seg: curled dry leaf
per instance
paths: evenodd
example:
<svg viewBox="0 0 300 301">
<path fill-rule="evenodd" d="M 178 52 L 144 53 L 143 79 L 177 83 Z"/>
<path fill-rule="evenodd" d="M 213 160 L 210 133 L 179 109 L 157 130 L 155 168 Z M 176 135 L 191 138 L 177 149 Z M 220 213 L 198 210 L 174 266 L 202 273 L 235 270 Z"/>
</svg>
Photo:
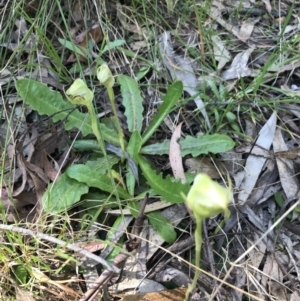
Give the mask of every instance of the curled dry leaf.
<svg viewBox="0 0 300 301">
<path fill-rule="evenodd" d="M 206 174 L 213 179 L 219 179 L 221 178 L 221 174 L 226 175 L 226 172 L 224 167 L 222 167 L 218 170 L 215 165 L 211 162 L 210 158 L 205 157 L 203 158 L 189 158 L 183 161 L 187 169 L 187 172 L 191 173 L 196 174 L 201 172 Z"/>
<path fill-rule="evenodd" d="M 250 76 L 251 77 L 255 77 L 259 75 L 260 71 L 249 68 L 247 65 L 249 58 L 254 49 L 255 48 L 248 48 L 248 49 L 244 51 L 237 54 L 232 63 L 229 69 L 223 72 L 222 76 L 224 80 L 229 80 L 244 77 Z"/>
<path fill-rule="evenodd" d="M 105 245 L 105 244 L 100 242 L 94 241 L 95 242 L 90 242 L 84 245 L 83 248 L 89 251 L 90 252 L 94 252 L 104 249 Z"/>
<path fill-rule="evenodd" d="M 211 37 L 214 47 L 214 53 L 215 59 L 219 62 L 218 65 L 218 70 L 221 70 L 231 59 L 231 55 L 229 51 L 226 48 L 223 42 L 219 36 L 217 35 L 215 35 Z"/>
<path fill-rule="evenodd" d="M 77 45 L 84 53 L 88 54 L 89 48 L 89 44 L 91 41 L 94 45 L 95 44 L 99 43 L 103 38 L 103 33 L 101 29 L 99 24 L 95 24 L 89 29 L 85 31 L 74 38 L 75 41 L 80 41 Z M 76 60 L 76 56 L 72 53 L 68 59 L 67 58 L 67 63 L 75 62 Z M 81 55 L 78 55 L 80 61 L 85 62 L 87 61 L 87 58 Z M 91 54 L 92 56 L 96 56 L 92 53 Z"/>
<path fill-rule="evenodd" d="M 154 301 L 160 301 L 164 300 L 181 301 L 184 299 L 185 295 L 186 288 L 178 288 L 176 289 L 159 292 L 143 294 L 125 296 L 122 301 L 145 301 L 149 300 Z"/>
<path fill-rule="evenodd" d="M 254 27 L 254 23 L 249 21 L 244 21 L 246 22 L 243 22 L 239 32 L 239 35 L 241 39 L 246 41 L 247 40 L 251 37 Z"/>
<path fill-rule="evenodd" d="M 177 179 L 181 179 L 181 182 L 185 184 L 186 180 L 183 167 L 182 160 L 181 152 L 179 143 L 177 142 L 179 138 L 180 140 L 181 134 L 181 129 L 182 123 L 180 123 L 176 128 L 173 133 L 171 138 L 170 145 L 169 158 L 174 177 Z"/>
<path fill-rule="evenodd" d="M 42 158 L 42 165 L 46 175 L 52 182 L 56 180 L 58 177 L 60 173 L 55 169 L 49 161 L 48 158 L 47 154 L 43 149 L 41 154 Z M 54 165 L 57 166 L 57 164 L 58 163 L 54 162 Z M 53 158 L 52 160 L 54 161 Z"/>
<path fill-rule="evenodd" d="M 295 176 L 294 165 L 293 161 L 289 159 L 276 157 L 276 161 L 282 186 L 284 191 L 287 198 L 290 199 L 298 195 L 299 191 L 299 183 L 296 177 Z M 276 153 L 281 152 L 288 151 L 288 149 L 285 143 L 283 135 L 281 129 L 277 129 L 275 133 L 273 144 L 273 148 Z"/>
</svg>

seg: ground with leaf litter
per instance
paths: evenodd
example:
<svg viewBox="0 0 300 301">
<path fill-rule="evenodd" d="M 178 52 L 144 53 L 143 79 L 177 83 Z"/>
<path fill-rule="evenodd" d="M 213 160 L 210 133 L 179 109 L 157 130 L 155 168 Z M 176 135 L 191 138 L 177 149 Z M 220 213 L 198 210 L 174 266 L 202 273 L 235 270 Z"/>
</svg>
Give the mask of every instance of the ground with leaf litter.
<svg viewBox="0 0 300 301">
<path fill-rule="evenodd" d="M 191 300 L 300 300 L 299 287 L 299 174 L 300 63 L 298 51 L 300 41 L 299 4 L 295 1 L 242 0 L 238 1 L 163 1 L 141 0 L 113 2 L 80 0 L 46 1 L 19 0 L 15 1 L 0 1 L 0 93 L 2 117 L 0 127 L 1 157 L 1 171 L 0 300 L 7 300 L 151 300 L 184 300 L 186 288 L 193 278 L 195 258 L 194 237 L 195 224 L 192 213 L 184 202 L 197 172 L 205 173 L 224 186 L 233 185 L 233 199 L 229 207 L 231 214 L 227 221 L 221 213 L 205 220 L 202 235 L 201 270 L 196 289 L 190 296 Z M 74 79 L 82 79 L 82 85 L 72 95 Z M 92 107 L 78 101 L 92 96 Z M 106 65 L 105 72 L 100 75 L 99 67 Z"/>
</svg>

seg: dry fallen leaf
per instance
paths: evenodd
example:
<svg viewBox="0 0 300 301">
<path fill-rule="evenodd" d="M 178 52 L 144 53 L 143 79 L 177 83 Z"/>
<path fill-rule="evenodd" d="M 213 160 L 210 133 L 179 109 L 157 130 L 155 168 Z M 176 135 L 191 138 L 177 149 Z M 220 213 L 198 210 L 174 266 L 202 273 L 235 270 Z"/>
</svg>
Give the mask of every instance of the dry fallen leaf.
<svg viewBox="0 0 300 301">
<path fill-rule="evenodd" d="M 198 92 L 199 88 L 199 83 L 195 75 L 195 72 L 192 65 L 193 60 L 191 58 L 176 54 L 173 48 L 173 45 L 171 39 L 171 33 L 167 31 L 160 36 L 160 40 L 159 45 L 161 55 L 163 59 L 163 62 L 166 67 L 174 80 L 181 80 L 184 86 L 184 91 L 188 93 L 191 97 L 195 96 L 194 101 L 197 107 L 203 116 L 208 127 L 211 128 L 210 120 L 206 111 L 204 102 L 200 97 Z"/>
<path fill-rule="evenodd" d="M 247 40 L 251 37 L 254 27 L 254 23 L 250 21 L 244 21 L 241 26 L 239 33 L 239 35 L 242 39 L 246 41 Z"/>
<path fill-rule="evenodd" d="M 187 172 L 196 174 L 201 172 L 206 174 L 213 179 L 219 179 L 221 178 L 220 173 L 221 171 L 221 174 L 226 175 L 226 174 L 225 170 L 218 170 L 215 165 L 211 162 L 210 158 L 206 157 L 202 158 L 189 158 L 183 161 L 187 169 Z"/>
<path fill-rule="evenodd" d="M 223 79 L 225 80 L 229 80 L 244 77 L 255 77 L 259 75 L 260 71 L 261 70 L 258 70 L 252 69 L 247 66 L 249 58 L 254 49 L 255 48 L 248 48 L 248 49 L 244 51 L 237 54 L 233 60 L 231 65 L 228 70 L 224 71 L 222 74 Z"/>
<path fill-rule="evenodd" d="M 125 296 L 122 301 L 150 301 L 148 300 L 155 301 L 181 301 L 185 298 L 185 294 L 186 288 L 178 288 L 176 289 L 163 291 L 159 292 L 142 294 Z"/>
<path fill-rule="evenodd" d="M 171 139 L 170 144 L 169 157 L 170 163 L 174 177 L 177 179 L 181 179 L 181 182 L 185 184 L 186 180 L 183 167 L 182 160 L 180 145 L 177 141 L 180 139 L 181 135 L 181 129 L 182 123 L 180 123 L 176 128 L 173 133 Z"/>
<path fill-rule="evenodd" d="M 74 37 L 74 40 L 79 48 L 85 53 L 88 54 L 88 51 L 92 52 L 89 48 L 89 44 L 91 41 L 94 45 L 99 43 L 103 38 L 103 34 L 99 24 L 94 24 L 92 27 L 85 31 Z M 73 52 L 67 60 L 67 63 L 74 62 L 76 61 L 76 57 L 74 53 Z M 78 55 L 79 60 L 83 62 L 84 62 L 88 61 L 87 60 L 86 56 Z M 92 56 L 96 56 L 92 53 L 91 52 Z"/>
<path fill-rule="evenodd" d="M 299 182 L 295 176 L 294 166 L 294 162 L 292 160 L 283 158 L 276 157 L 276 161 L 277 165 L 282 186 L 286 196 L 289 199 L 294 197 L 298 194 L 299 190 Z M 273 148 L 275 153 L 279 152 L 283 152 L 288 150 L 281 129 L 277 129 L 275 133 L 273 144 Z"/>
<path fill-rule="evenodd" d="M 211 37 L 214 47 L 214 53 L 215 59 L 219 62 L 218 65 L 218 70 L 220 70 L 230 61 L 232 57 L 230 53 L 226 48 L 225 45 L 219 36 L 215 35 Z"/>
</svg>

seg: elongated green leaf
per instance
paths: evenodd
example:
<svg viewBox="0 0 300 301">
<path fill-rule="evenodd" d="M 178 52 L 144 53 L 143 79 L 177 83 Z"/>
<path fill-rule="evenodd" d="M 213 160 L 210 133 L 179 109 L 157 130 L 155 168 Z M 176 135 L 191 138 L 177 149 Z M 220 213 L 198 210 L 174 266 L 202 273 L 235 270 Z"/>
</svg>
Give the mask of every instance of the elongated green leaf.
<svg viewBox="0 0 300 301">
<path fill-rule="evenodd" d="M 90 117 L 83 113 L 80 113 L 71 102 L 64 101 L 60 93 L 51 91 L 47 86 L 37 81 L 26 79 L 21 79 L 16 82 L 16 88 L 19 94 L 25 103 L 29 105 L 41 115 L 52 116 L 52 120 L 55 122 L 65 120 L 64 125 L 67 131 L 75 128 L 80 129 L 83 135 L 93 134 Z M 104 124 L 100 124 L 100 128 L 103 139 L 115 145 L 119 145 L 119 140 L 116 132 L 107 128 Z"/>
<path fill-rule="evenodd" d="M 73 165 L 69 167 L 66 171 L 66 173 L 70 178 L 75 179 L 80 182 L 86 184 L 90 187 L 95 187 L 107 192 L 111 193 L 116 194 L 116 191 L 121 198 L 125 199 L 129 199 L 132 197 L 121 187 L 116 185 L 116 187 L 112 186 L 112 183 L 110 178 L 105 175 L 102 175 L 88 166 L 80 164 L 76 165 Z"/>
<path fill-rule="evenodd" d="M 167 243 L 171 243 L 175 241 L 177 236 L 173 226 L 169 221 L 169 220 L 164 217 L 161 213 L 157 212 L 152 212 L 147 214 L 148 220 L 149 218 L 150 223 L 153 227 Z"/>
<path fill-rule="evenodd" d="M 158 175 L 150 166 L 142 156 L 138 156 L 138 161 L 144 175 L 148 183 L 153 190 L 156 194 L 161 196 L 163 200 L 172 203 L 180 203 L 185 202 L 180 193 L 187 195 L 190 188 L 190 184 L 183 184 L 179 181 L 172 181 L 170 175 L 163 179 L 161 174 Z"/>
<path fill-rule="evenodd" d="M 105 242 L 108 243 L 106 247 L 113 250 L 109 253 L 109 255 L 105 258 L 108 262 L 112 262 L 118 254 L 122 251 L 122 247 L 118 246 L 116 243 L 116 233 L 121 230 L 120 229 L 124 227 L 124 216 L 119 216 L 115 221 L 113 225 L 108 232 L 106 238 Z M 118 241 L 118 242 L 121 246 L 124 239 L 124 238 L 122 235 Z M 114 242 L 115 244 L 116 245 L 112 248 L 111 242 Z M 107 251 L 105 248 L 103 252 L 105 252 Z M 121 228 L 120 225 L 120 224 L 123 224 Z M 118 233 L 117 236 L 118 238 Z"/>
<path fill-rule="evenodd" d="M 225 135 L 219 134 L 214 134 L 212 135 L 207 135 L 199 136 L 195 138 L 187 135 L 186 139 L 179 141 L 181 149 L 181 155 L 184 156 L 190 154 L 194 157 L 201 155 L 199 154 L 215 153 L 213 154 L 225 152 L 233 148 L 235 144 L 233 140 L 229 137 Z M 167 140 L 161 143 L 157 143 L 143 147 L 141 150 L 141 154 L 154 155 L 160 155 L 169 154 L 170 148 L 170 142 L 171 141 Z"/>
<path fill-rule="evenodd" d="M 106 53 L 104 52 L 110 51 L 125 44 L 127 42 L 124 40 L 115 40 L 110 42 L 103 48 L 103 49 L 101 53 L 102 54 Z"/>
<path fill-rule="evenodd" d="M 131 136 L 128 144 L 127 151 L 131 158 L 136 162 L 137 162 L 137 157 L 140 150 L 141 144 L 141 136 L 138 131 L 134 131 Z M 134 195 L 134 191 L 136 179 L 139 179 L 138 174 L 134 175 L 132 170 L 128 164 L 127 162 L 126 184 L 127 188 L 129 192 L 132 196 Z"/>
<path fill-rule="evenodd" d="M 143 111 L 144 109 L 142 104 L 143 100 L 141 96 L 139 86 L 137 82 L 133 79 L 125 75 L 121 75 L 117 77 L 118 81 L 121 86 L 121 92 L 123 99 L 123 104 L 125 108 L 125 112 L 124 113 L 127 118 L 127 122 L 128 128 L 130 132 L 136 131 L 140 132 L 142 127 L 143 119 Z"/>
<path fill-rule="evenodd" d="M 130 156 L 137 162 L 138 155 L 140 151 L 142 140 L 141 136 L 138 131 L 134 131 L 131 136 L 128 145 L 127 150 Z"/>
<path fill-rule="evenodd" d="M 67 210 L 80 200 L 80 198 L 82 195 L 87 193 L 89 188 L 86 184 L 82 183 L 70 178 L 64 173 L 56 182 L 49 185 L 42 199 L 43 208 L 46 213 L 50 213 L 52 214 L 61 212 Z"/>
<path fill-rule="evenodd" d="M 168 89 L 166 94 L 163 99 L 163 104 L 161 104 L 158 108 L 158 112 L 151 122 L 147 129 L 144 133 L 142 137 L 142 145 L 149 139 L 162 122 L 164 119 L 166 117 L 177 102 L 181 96 L 183 91 L 183 85 L 181 81 L 177 81 L 171 85 Z"/>
<path fill-rule="evenodd" d="M 75 52 L 79 55 L 86 57 L 86 56 L 90 55 L 89 52 L 81 47 L 76 46 L 74 43 L 64 39 L 60 38 L 58 38 L 58 41 L 65 47 L 73 52 Z"/>
</svg>

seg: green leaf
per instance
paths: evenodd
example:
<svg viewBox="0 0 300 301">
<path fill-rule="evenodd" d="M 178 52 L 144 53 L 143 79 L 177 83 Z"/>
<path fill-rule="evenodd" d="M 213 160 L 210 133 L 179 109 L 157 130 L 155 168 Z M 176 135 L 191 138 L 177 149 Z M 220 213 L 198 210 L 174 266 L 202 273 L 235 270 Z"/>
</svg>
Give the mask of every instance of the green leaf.
<svg viewBox="0 0 300 301">
<path fill-rule="evenodd" d="M 125 40 L 116 40 L 109 42 L 103 49 L 100 54 L 103 54 L 108 51 L 115 49 L 117 47 L 119 47 L 125 44 Z"/>
<path fill-rule="evenodd" d="M 187 195 L 190 188 L 190 184 L 183 184 L 179 181 L 172 181 L 170 175 L 163 179 L 161 174 L 157 175 L 156 173 L 142 156 L 138 156 L 138 161 L 144 175 L 148 183 L 155 193 L 160 196 L 164 200 L 171 203 L 180 203 L 185 202 L 180 193 Z"/>
<path fill-rule="evenodd" d="M 188 135 L 184 140 L 179 141 L 181 149 L 181 154 L 183 157 L 190 154 L 195 158 L 201 154 L 214 153 L 214 154 L 218 153 L 222 153 L 227 151 L 233 148 L 235 144 L 233 140 L 229 137 L 225 135 L 219 134 L 215 134 L 211 135 L 205 135 L 199 136 L 195 138 Z M 141 149 L 140 153 L 150 155 L 162 155 L 169 154 L 170 148 L 170 141 L 166 139 L 166 141 L 145 146 Z"/>
<path fill-rule="evenodd" d="M 116 164 L 120 161 L 120 158 L 115 156 L 116 155 L 107 155 L 107 158 L 104 157 L 98 158 L 95 160 L 90 160 L 85 163 L 85 165 L 96 171 L 101 174 L 107 174 L 105 173 L 109 170 Z"/>
<path fill-rule="evenodd" d="M 19 285 L 26 284 L 28 282 L 28 278 L 29 276 L 28 272 L 24 266 L 22 265 L 13 265 L 11 269 L 11 273 L 13 277 Z"/>
<path fill-rule="evenodd" d="M 81 47 L 76 46 L 73 42 L 60 38 L 58 38 L 58 40 L 62 45 L 63 46 L 75 53 L 84 57 L 90 55 L 89 52 Z"/>
<path fill-rule="evenodd" d="M 136 131 L 140 132 L 142 127 L 143 119 L 143 113 L 142 115 L 144 109 L 142 104 L 143 100 L 141 96 L 139 86 L 137 82 L 133 79 L 127 76 L 123 75 L 119 75 L 117 78 L 119 83 L 121 86 L 121 92 L 123 99 L 123 104 L 125 108 L 125 113 L 124 113 L 127 118 L 127 122 L 128 128 L 130 132 Z"/>
<path fill-rule="evenodd" d="M 138 131 L 134 131 L 131 136 L 127 147 L 127 151 L 131 158 L 136 162 L 137 162 L 137 157 L 141 147 L 141 136 L 139 132 Z M 134 191 L 136 179 L 138 179 L 138 174 L 136 175 L 134 174 L 127 161 L 127 166 L 126 181 L 126 185 L 129 192 L 132 196 L 134 195 Z"/>
<path fill-rule="evenodd" d="M 63 174 L 57 181 L 49 185 L 42 199 L 43 208 L 46 213 L 52 214 L 61 212 L 67 210 L 77 202 L 78 202 L 83 194 L 87 193 L 89 189 L 87 185 L 79 182 L 75 180 L 68 177 L 67 174 Z"/>
<path fill-rule="evenodd" d="M 21 79 L 16 82 L 16 88 L 19 94 L 25 103 L 29 105 L 41 115 L 52 116 L 52 120 L 55 122 L 65 120 L 64 125 L 67 131 L 76 128 L 80 130 L 84 136 L 89 134 L 93 134 L 90 117 L 85 114 L 78 111 L 74 105 L 69 102 L 64 101 L 60 93 L 51 91 L 47 86 L 37 81 L 26 79 Z M 100 124 L 100 128 L 103 139 L 115 145 L 119 145 L 119 140 L 116 132 L 107 128 L 104 124 Z"/>
<path fill-rule="evenodd" d="M 126 207 L 126 209 L 129 209 L 131 213 L 132 216 L 136 218 L 137 218 L 138 214 L 140 210 L 140 204 L 136 202 L 129 202 Z"/>
<path fill-rule="evenodd" d="M 139 154 L 142 142 L 142 139 L 140 134 L 138 131 L 134 131 L 131 136 L 127 147 L 127 151 L 131 157 L 136 163 L 138 159 L 138 154 Z"/>
<path fill-rule="evenodd" d="M 161 104 L 158 108 L 158 112 L 151 122 L 147 129 L 144 133 L 142 137 L 142 145 L 150 138 L 165 118 L 169 113 L 173 107 L 177 102 L 181 96 L 183 91 L 183 85 L 181 81 L 177 81 L 174 83 L 168 88 L 167 93 L 163 98 L 163 104 Z"/>
<path fill-rule="evenodd" d="M 119 216 L 115 221 L 113 225 L 108 232 L 106 238 L 105 242 L 110 244 L 107 245 L 108 249 L 112 247 L 111 241 L 115 242 L 115 236 L 116 232 L 120 229 L 120 224 L 123 223 L 124 223 L 124 218 L 123 216 Z M 121 247 L 116 244 L 115 244 L 113 249 L 106 258 L 106 259 L 108 262 L 112 262 L 118 254 L 122 251 L 122 247 Z M 124 239 L 122 235 L 118 241 L 119 244 L 122 245 Z"/>
<path fill-rule="evenodd" d="M 85 165 L 79 164 L 77 165 L 73 165 L 69 167 L 66 171 L 66 173 L 70 178 L 75 179 L 80 182 L 86 184 L 90 187 L 95 187 L 107 192 L 114 194 L 116 194 L 116 191 L 121 198 L 126 199 L 131 199 L 132 197 L 121 187 L 116 185 L 112 185 L 112 182 L 110 178 L 105 175 L 102 175 L 98 172 L 87 166 Z"/>
<path fill-rule="evenodd" d="M 164 217 L 161 213 L 157 212 L 152 212 L 147 214 L 148 220 L 149 218 L 150 223 L 153 227 L 167 243 L 171 243 L 175 241 L 177 236 L 173 226 L 169 221 L 169 220 Z"/>
</svg>

